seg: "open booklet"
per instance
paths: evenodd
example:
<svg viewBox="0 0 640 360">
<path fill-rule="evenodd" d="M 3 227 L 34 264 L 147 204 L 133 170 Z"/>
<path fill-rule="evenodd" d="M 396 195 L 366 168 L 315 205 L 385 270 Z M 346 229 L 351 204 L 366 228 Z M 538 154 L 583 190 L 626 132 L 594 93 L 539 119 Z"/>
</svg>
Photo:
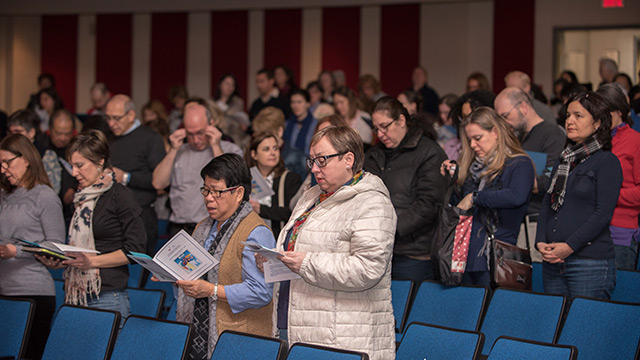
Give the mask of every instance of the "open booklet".
<svg viewBox="0 0 640 360">
<path fill-rule="evenodd" d="M 201 277 L 218 263 L 202 246 L 185 231 L 182 230 L 173 237 L 157 252 L 153 258 L 143 253 L 131 252 L 128 256 L 149 271 L 162 282 L 174 282 L 178 280 L 195 280 Z"/>
<path fill-rule="evenodd" d="M 49 241 L 45 241 L 41 243 L 37 243 L 17 238 L 9 238 L 0 236 L 0 241 L 4 244 L 8 243 L 16 245 L 22 245 L 22 251 L 28 252 L 41 255 L 60 260 L 75 259 L 73 256 L 65 255 L 65 253 L 75 252 L 78 253 L 92 253 L 99 254 L 100 252 L 96 250 L 89 249 L 63 244 Z"/>
<path fill-rule="evenodd" d="M 301 276 L 293 272 L 279 259 L 283 255 L 273 249 L 269 249 L 255 242 L 245 242 L 245 246 L 250 250 L 263 256 L 269 259 L 268 261 L 263 264 L 264 270 L 265 282 L 269 283 L 297 279 L 301 278 Z"/>
</svg>

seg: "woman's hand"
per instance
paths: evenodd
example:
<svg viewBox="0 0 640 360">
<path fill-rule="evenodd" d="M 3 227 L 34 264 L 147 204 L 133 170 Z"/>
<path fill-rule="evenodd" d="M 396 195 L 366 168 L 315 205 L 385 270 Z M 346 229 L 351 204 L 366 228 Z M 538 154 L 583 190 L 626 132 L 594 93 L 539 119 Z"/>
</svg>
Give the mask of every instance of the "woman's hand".
<svg viewBox="0 0 640 360">
<path fill-rule="evenodd" d="M 269 260 L 269 259 L 257 253 L 254 253 L 254 257 L 256 262 L 256 265 L 260 271 L 264 273 L 264 266 L 263 264 Z"/>
<path fill-rule="evenodd" d="M 473 193 L 469 193 L 461 200 L 457 206 L 459 208 L 462 210 L 469 210 L 473 205 Z"/>
<path fill-rule="evenodd" d="M 284 255 L 279 258 L 292 272 L 298 274 L 300 270 L 302 262 L 306 255 L 306 252 L 287 251 L 280 253 Z"/>
<path fill-rule="evenodd" d="M 43 264 L 47 267 L 51 269 L 59 269 L 67 267 L 61 263 L 63 262 L 59 259 L 54 259 L 46 256 L 35 254 L 34 253 L 34 257 Z"/>
<path fill-rule="evenodd" d="M 178 287 L 182 288 L 185 294 L 193 298 L 203 298 L 211 296 L 214 292 L 214 287 L 215 285 L 211 283 L 204 280 L 199 279 L 191 281 L 183 280 L 179 280 L 175 283 Z"/>
<path fill-rule="evenodd" d="M 260 205 L 257 201 L 253 200 L 249 200 L 251 204 L 254 211 L 259 215 L 260 213 Z"/>
<path fill-rule="evenodd" d="M 537 243 L 536 246 L 543 256 L 543 260 L 553 264 L 557 263 L 561 263 L 570 255 L 574 252 L 568 244 L 564 243 L 552 243 L 548 244 L 544 243 Z"/>
<path fill-rule="evenodd" d="M 0 258 L 3 259 L 8 259 L 16 257 L 17 251 L 16 246 L 11 244 L 6 244 L 8 245 L 0 245 Z"/>
<path fill-rule="evenodd" d="M 91 269 L 96 267 L 93 263 L 95 259 L 96 255 L 91 253 L 66 253 L 64 254 L 75 258 L 76 259 L 69 259 L 62 262 L 63 265 L 70 266 L 77 268 L 81 270 L 86 270 Z"/>
<path fill-rule="evenodd" d="M 450 160 L 445 160 L 441 165 L 440 170 L 441 176 L 445 176 L 447 170 L 452 178 L 453 177 L 455 173 L 455 169 L 456 163 L 455 163 Z"/>
</svg>

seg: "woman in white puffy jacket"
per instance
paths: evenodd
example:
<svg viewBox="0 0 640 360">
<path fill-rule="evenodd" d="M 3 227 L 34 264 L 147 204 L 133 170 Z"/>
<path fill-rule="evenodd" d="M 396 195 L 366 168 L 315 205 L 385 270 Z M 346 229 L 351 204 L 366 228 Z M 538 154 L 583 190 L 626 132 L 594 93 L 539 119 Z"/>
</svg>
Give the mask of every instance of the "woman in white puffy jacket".
<svg viewBox="0 0 640 360">
<path fill-rule="evenodd" d="M 307 162 L 318 183 L 304 194 L 294 209 L 291 217 L 281 232 L 276 248 L 283 253 L 281 261 L 302 278 L 280 283 L 275 290 L 277 325 L 281 337 L 292 343 L 303 342 L 365 352 L 373 359 L 393 359 L 395 355 L 394 317 L 392 308 L 390 267 L 396 224 L 396 215 L 387 190 L 381 179 L 362 170 L 364 155 L 360 136 L 349 127 L 328 127 L 315 134 L 311 142 L 310 157 Z M 256 259 L 260 267 L 266 259 L 256 254 Z"/>
</svg>

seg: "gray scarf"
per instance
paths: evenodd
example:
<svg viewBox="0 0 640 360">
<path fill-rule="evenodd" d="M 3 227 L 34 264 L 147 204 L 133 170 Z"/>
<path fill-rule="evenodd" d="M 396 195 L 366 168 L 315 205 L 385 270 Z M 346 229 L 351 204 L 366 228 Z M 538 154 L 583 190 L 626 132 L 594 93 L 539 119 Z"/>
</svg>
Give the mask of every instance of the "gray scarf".
<svg viewBox="0 0 640 360">
<path fill-rule="evenodd" d="M 207 281 L 213 284 L 217 284 L 219 267 L 221 258 L 230 240 L 238 226 L 252 211 L 252 207 L 249 202 L 243 201 L 233 215 L 227 220 L 218 233 L 212 247 L 218 242 L 213 255 L 216 264 L 207 274 Z M 178 301 L 176 319 L 183 322 L 192 323 L 194 319 L 195 299 L 186 295 L 183 290 L 178 288 Z M 218 335 L 216 323 L 217 301 L 209 301 L 209 322 L 207 348 L 208 358 L 211 358 L 213 351 L 218 339 Z M 193 238 L 203 246 L 215 221 L 211 218 L 207 218 L 200 223 L 193 232 Z"/>
</svg>

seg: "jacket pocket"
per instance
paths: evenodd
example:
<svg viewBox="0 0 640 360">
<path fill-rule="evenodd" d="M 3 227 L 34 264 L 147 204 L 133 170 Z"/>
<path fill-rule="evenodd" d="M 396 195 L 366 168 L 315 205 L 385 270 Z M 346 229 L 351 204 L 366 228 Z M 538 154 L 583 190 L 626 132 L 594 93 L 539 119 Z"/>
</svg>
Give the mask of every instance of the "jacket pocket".
<svg viewBox="0 0 640 360">
<path fill-rule="evenodd" d="M 575 174 L 575 178 L 573 182 L 573 187 L 575 191 L 582 194 L 592 193 L 595 189 L 597 181 L 596 174 L 590 170 L 585 172 Z"/>
</svg>

